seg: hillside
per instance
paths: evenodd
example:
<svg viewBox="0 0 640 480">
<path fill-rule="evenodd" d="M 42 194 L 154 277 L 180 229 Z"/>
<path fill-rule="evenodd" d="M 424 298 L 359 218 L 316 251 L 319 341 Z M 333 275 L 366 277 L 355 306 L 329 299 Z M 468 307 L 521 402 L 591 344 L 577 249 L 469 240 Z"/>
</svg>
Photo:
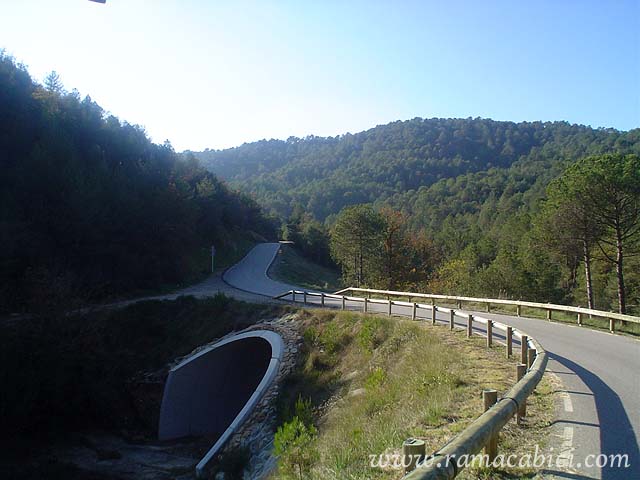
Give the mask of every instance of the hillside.
<svg viewBox="0 0 640 480">
<path fill-rule="evenodd" d="M 399 213 L 406 241 L 420 244 L 413 249 L 413 260 L 402 275 L 404 288 L 418 288 L 441 293 L 498 296 L 534 300 L 585 304 L 583 271 L 580 267 L 580 254 L 552 252 L 542 238 L 540 211 L 549 183 L 582 157 L 612 152 L 640 154 L 640 129 L 623 132 L 610 129 L 596 129 L 564 122 L 528 123 L 499 122 L 486 119 L 414 119 L 381 126 L 354 135 L 348 134 L 337 137 L 261 141 L 222 151 L 209 150 L 195 154 L 207 168 L 254 196 L 266 208 L 286 220 L 285 236 L 294 241 L 306 255 L 311 256 L 328 242 L 330 228 L 344 207 L 361 203 L 371 203 L 379 211 L 389 207 Z M 615 307 L 616 288 L 611 266 L 599 251 L 595 253 L 594 282 L 596 306 L 605 309 Z M 637 274 L 637 257 L 630 257 L 626 267 L 631 310 L 636 311 L 640 304 L 640 278 Z M 367 283 L 388 286 L 394 281 L 372 279 Z M 327 247 L 317 261 L 328 258 Z"/>
<path fill-rule="evenodd" d="M 195 154 L 209 170 L 256 196 L 257 201 L 286 219 L 298 205 L 321 221 L 348 205 L 389 200 L 403 205 L 410 205 L 429 195 L 428 188 L 444 180 L 462 177 L 473 185 L 485 177 L 494 177 L 498 183 L 505 177 L 513 176 L 514 187 L 519 191 L 527 191 L 541 173 L 545 173 L 542 183 L 561 171 L 567 162 L 589 154 L 624 148 L 634 143 L 637 152 L 640 131 L 626 133 L 558 122 L 513 123 L 481 119 L 417 119 L 398 121 L 358 133 L 326 138 L 316 137 L 290 138 L 286 141 L 264 140 L 221 151 L 207 150 Z M 443 185 L 439 185 L 433 193 L 442 199 Z M 465 208 L 460 208 L 454 213 L 463 213 Z M 491 188 L 490 178 L 485 183 Z"/>
<path fill-rule="evenodd" d="M 214 243 L 221 253 L 241 239 L 258 239 L 275 236 L 274 225 L 262 215 L 260 207 L 248 197 L 233 191 L 199 165 L 193 157 L 181 159 L 168 142 L 159 146 L 150 141 L 142 128 L 123 122 L 110 115 L 88 97 L 81 99 L 78 92 L 66 93 L 57 75 L 50 75 L 43 86 L 33 81 L 26 69 L 0 51 L 0 221 L 0 312 L 57 308 L 70 309 L 75 302 L 96 301 L 115 296 L 151 290 L 192 280 L 209 269 L 208 251 Z"/>
</svg>

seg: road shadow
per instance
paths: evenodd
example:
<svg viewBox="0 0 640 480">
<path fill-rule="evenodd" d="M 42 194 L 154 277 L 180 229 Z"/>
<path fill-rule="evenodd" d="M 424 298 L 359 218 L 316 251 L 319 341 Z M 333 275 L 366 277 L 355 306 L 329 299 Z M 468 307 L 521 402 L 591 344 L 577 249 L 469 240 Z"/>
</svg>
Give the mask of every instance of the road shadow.
<svg viewBox="0 0 640 480">
<path fill-rule="evenodd" d="M 640 478 L 640 453 L 637 440 L 630 420 L 618 395 L 596 375 L 570 360 L 557 354 L 548 352 L 550 358 L 560 363 L 575 373 L 593 393 L 598 416 L 601 448 L 601 453 L 605 455 L 628 454 L 630 468 L 621 468 L 616 466 L 607 465 L 601 469 L 602 480 L 624 480 L 634 478 Z"/>
</svg>

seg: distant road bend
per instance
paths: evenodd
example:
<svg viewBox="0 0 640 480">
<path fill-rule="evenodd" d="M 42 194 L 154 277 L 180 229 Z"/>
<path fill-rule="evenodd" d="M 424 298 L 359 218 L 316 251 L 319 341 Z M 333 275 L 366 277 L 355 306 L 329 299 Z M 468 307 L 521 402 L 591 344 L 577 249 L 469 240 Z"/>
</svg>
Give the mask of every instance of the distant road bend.
<svg viewBox="0 0 640 480">
<path fill-rule="evenodd" d="M 586 328 L 541 320 L 486 313 L 481 314 L 523 330 L 536 338 L 548 352 L 550 359 L 547 370 L 557 375 L 563 383 L 562 400 L 553 429 L 553 435 L 559 436 L 553 444 L 561 447 L 565 455 L 570 452 L 573 456 L 573 468 L 568 471 L 549 472 L 560 478 L 626 479 L 640 478 L 640 455 L 638 445 L 640 434 L 640 340 Z M 244 259 L 224 273 L 223 280 L 233 290 L 237 289 L 257 295 L 274 296 L 297 287 L 272 280 L 268 275 L 268 271 L 280 248 L 278 243 L 258 244 Z M 595 459 L 599 455 L 627 454 L 631 467 L 624 470 L 611 465 L 599 468 Z M 387 306 L 371 304 L 370 310 L 386 311 Z M 399 306 L 393 313 L 411 315 L 408 307 L 404 313 Z M 587 463 L 594 464 L 589 469 Z"/>
</svg>

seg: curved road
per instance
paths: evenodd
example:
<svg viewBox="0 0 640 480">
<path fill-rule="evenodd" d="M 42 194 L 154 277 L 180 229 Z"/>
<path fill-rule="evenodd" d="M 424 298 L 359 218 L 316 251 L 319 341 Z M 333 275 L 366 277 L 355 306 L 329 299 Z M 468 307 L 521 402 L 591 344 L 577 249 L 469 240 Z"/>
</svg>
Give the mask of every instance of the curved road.
<svg viewBox="0 0 640 480">
<path fill-rule="evenodd" d="M 263 243 L 256 246 L 237 264 L 227 270 L 223 275 L 223 280 L 228 284 L 243 291 L 266 296 L 273 297 L 289 290 L 302 288 L 273 280 L 268 275 L 269 268 L 275 259 L 279 252 L 280 244 L 276 243 Z"/>
<path fill-rule="evenodd" d="M 483 317 L 495 319 L 520 329 L 535 337 L 549 353 L 548 371 L 557 374 L 563 385 L 562 400 L 553 429 L 553 435 L 558 437 L 553 444 L 565 463 L 558 468 L 552 468 L 546 471 L 558 478 L 626 479 L 640 478 L 640 455 L 638 445 L 640 434 L 640 342 L 632 338 L 560 323 L 503 315 L 480 313 Z M 233 288 L 226 292 L 234 296 L 234 289 L 257 295 L 275 296 L 295 287 L 272 280 L 268 275 L 269 268 L 278 253 L 280 245 L 276 243 L 265 243 L 257 246 L 240 262 L 223 275 L 224 282 Z M 606 455 L 627 454 L 630 468 L 618 468 L 610 465 L 599 469 L 595 456 L 602 453 Z M 409 308 L 395 307 L 394 314 L 410 316 Z M 371 310 L 386 311 L 386 305 L 370 304 Z M 438 320 L 449 321 L 444 317 Z"/>
</svg>

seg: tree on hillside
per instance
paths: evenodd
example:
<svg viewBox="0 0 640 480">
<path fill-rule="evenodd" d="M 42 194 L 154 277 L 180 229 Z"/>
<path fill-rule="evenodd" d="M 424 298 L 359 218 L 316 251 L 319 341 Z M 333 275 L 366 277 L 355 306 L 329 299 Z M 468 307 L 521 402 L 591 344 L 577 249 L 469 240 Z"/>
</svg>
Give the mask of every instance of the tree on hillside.
<svg viewBox="0 0 640 480">
<path fill-rule="evenodd" d="M 428 285 L 428 289 L 431 293 L 455 295 L 469 295 L 475 292 L 473 283 L 474 281 L 474 276 L 477 272 L 466 258 L 456 257 L 443 262 L 436 271 Z"/>
<path fill-rule="evenodd" d="M 383 254 L 380 274 L 382 278 L 380 283 L 390 290 L 394 290 L 407 281 L 412 269 L 413 253 L 411 249 L 412 245 L 409 239 L 407 218 L 404 214 L 389 207 L 384 207 L 379 211 L 384 221 L 384 227 L 382 231 L 382 240 Z"/>
<path fill-rule="evenodd" d="M 304 240 L 305 252 L 313 261 L 322 265 L 336 267 L 331 258 L 329 247 L 329 233 L 326 227 L 316 220 L 307 217 L 307 221 L 303 222 L 301 233 Z"/>
<path fill-rule="evenodd" d="M 618 154 L 607 154 L 599 156 L 589 157 L 570 168 L 569 175 L 583 175 L 588 181 L 589 188 L 588 204 L 594 215 L 594 220 L 603 233 L 597 240 L 599 248 L 605 259 L 615 265 L 618 290 L 618 305 L 620 313 L 626 313 L 626 291 L 624 277 L 624 263 L 626 258 L 639 254 L 638 245 L 640 241 L 640 156 L 633 154 L 626 155 Z"/>
<path fill-rule="evenodd" d="M 59 75 L 56 71 L 52 71 L 45 77 L 44 81 L 44 85 L 47 91 L 52 93 L 61 95 L 65 93 L 64 86 L 62 81 Z"/>
<path fill-rule="evenodd" d="M 345 283 L 354 283 L 358 286 L 364 285 L 375 279 L 375 270 L 380 263 L 382 255 L 382 234 L 385 222 L 382 216 L 369 205 L 363 204 L 345 208 L 339 214 L 331 231 L 330 246 L 332 258 L 341 266 Z"/>
<path fill-rule="evenodd" d="M 282 227 L 282 235 L 285 240 L 292 241 L 297 249 L 305 256 L 317 263 L 327 266 L 335 266 L 332 261 L 329 249 L 329 234 L 326 227 L 300 208 L 296 208 L 292 214 Z"/>
<path fill-rule="evenodd" d="M 408 230 L 405 239 L 408 244 L 407 252 L 408 254 L 408 272 L 403 275 L 401 284 L 403 289 L 414 291 L 426 288 L 428 280 L 431 278 L 438 264 L 442 261 L 441 254 L 427 234 L 424 230 L 416 231 Z"/>
<path fill-rule="evenodd" d="M 579 175 L 564 175 L 551 183 L 547 189 L 547 199 L 536 221 L 538 233 L 544 245 L 548 246 L 556 255 L 560 257 L 570 271 L 569 290 L 576 285 L 578 261 L 580 258 L 584 266 L 586 293 L 588 308 L 595 309 L 592 275 L 592 263 L 593 249 L 602 232 L 597 223 L 594 222 L 590 204 L 587 200 L 589 189 L 587 183 L 588 179 Z"/>
<path fill-rule="evenodd" d="M 413 288 L 424 286 L 432 273 L 439 256 L 433 244 L 423 232 L 413 232 L 409 230 L 407 217 L 401 212 L 385 207 L 378 211 L 368 204 L 344 208 L 338 216 L 330 235 L 331 253 L 334 259 L 342 267 L 344 283 L 366 284 L 371 287 L 390 289 Z"/>
<path fill-rule="evenodd" d="M 625 260 L 639 253 L 638 246 L 640 242 L 640 156 L 633 154 L 604 154 L 585 158 L 569 167 L 551 190 L 552 207 L 557 201 L 558 207 L 555 211 L 559 229 L 573 229 L 573 234 L 566 233 L 567 238 L 571 236 L 581 242 L 586 253 L 591 244 L 595 243 L 606 261 L 615 266 L 617 283 L 618 307 L 620 313 L 626 313 Z M 585 254 L 585 268 L 589 284 L 588 256 Z"/>
</svg>

